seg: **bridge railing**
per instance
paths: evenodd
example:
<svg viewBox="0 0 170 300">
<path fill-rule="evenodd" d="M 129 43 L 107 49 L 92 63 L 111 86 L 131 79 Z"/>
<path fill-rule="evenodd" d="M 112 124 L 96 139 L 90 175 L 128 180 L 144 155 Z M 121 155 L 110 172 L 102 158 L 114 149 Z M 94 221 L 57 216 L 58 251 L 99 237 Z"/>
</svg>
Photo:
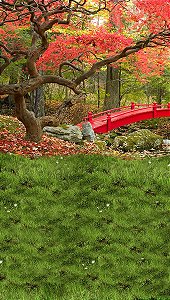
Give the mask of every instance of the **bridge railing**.
<svg viewBox="0 0 170 300">
<path fill-rule="evenodd" d="M 121 107 L 115 108 L 101 112 L 93 114 L 92 112 L 88 112 L 88 116 L 83 119 L 85 121 L 93 122 L 91 121 L 94 121 L 92 120 L 101 116 L 108 115 L 108 116 L 112 114 L 112 113 L 121 112 L 125 112 L 131 110 L 147 108 L 153 108 L 153 111 L 157 112 L 155 111 L 158 109 L 164 109 L 166 108 L 170 110 L 170 103 L 166 104 L 160 104 L 156 103 L 148 104 L 141 104 L 132 102 L 131 105 L 127 106 L 123 106 Z"/>
</svg>

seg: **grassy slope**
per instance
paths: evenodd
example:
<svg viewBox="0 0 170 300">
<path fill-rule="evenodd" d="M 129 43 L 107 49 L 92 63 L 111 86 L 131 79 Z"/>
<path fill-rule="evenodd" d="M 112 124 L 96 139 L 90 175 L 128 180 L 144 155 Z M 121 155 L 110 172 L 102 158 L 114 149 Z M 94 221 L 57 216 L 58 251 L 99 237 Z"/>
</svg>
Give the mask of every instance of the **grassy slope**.
<svg viewBox="0 0 170 300">
<path fill-rule="evenodd" d="M 0 299 L 5 300 L 19 300 L 38 299 L 61 300 L 87 300 L 152 299 L 170 299 L 170 291 L 168 278 L 169 232 L 168 223 L 169 219 L 170 181 L 170 158 L 148 159 L 141 161 L 124 161 L 109 157 L 93 156 L 79 156 L 42 158 L 35 160 L 12 155 L 0 155 L 0 200 L 1 211 L 0 222 L 1 231 L 0 272 Z"/>
</svg>

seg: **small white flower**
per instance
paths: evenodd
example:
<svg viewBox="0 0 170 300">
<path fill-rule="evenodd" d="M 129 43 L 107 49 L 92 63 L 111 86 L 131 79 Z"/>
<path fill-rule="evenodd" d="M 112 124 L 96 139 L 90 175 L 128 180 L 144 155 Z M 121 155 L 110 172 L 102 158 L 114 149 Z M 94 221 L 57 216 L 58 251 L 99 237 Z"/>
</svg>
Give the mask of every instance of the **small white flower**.
<svg viewBox="0 0 170 300">
<path fill-rule="evenodd" d="M 99 213 L 102 213 L 102 210 L 100 210 Z"/>
<path fill-rule="evenodd" d="M 4 263 L 3 262 L 3 260 L 0 260 L 0 264 Z"/>
<path fill-rule="evenodd" d="M 109 207 L 111 205 L 108 203 L 107 202 L 106 207 Z"/>
<path fill-rule="evenodd" d="M 60 162 L 56 161 L 56 165 L 57 164 Z"/>
<path fill-rule="evenodd" d="M 170 167 L 170 164 L 168 164 L 168 167 Z"/>
<path fill-rule="evenodd" d="M 86 267 L 83 269 L 87 270 L 89 268 Z"/>
<path fill-rule="evenodd" d="M 63 159 L 63 157 L 60 157 L 60 159 Z"/>
<path fill-rule="evenodd" d="M 150 164 L 151 164 L 151 161 L 147 162 Z"/>
<path fill-rule="evenodd" d="M 81 265 L 84 266 L 84 263 Z"/>
<path fill-rule="evenodd" d="M 34 151 L 38 150 L 38 148 L 36 147 L 32 147 L 33 152 Z"/>
<path fill-rule="evenodd" d="M 16 204 L 15 202 L 14 207 L 17 207 L 17 203 Z"/>
<path fill-rule="evenodd" d="M 95 262 L 95 260 L 91 260 L 93 261 L 90 263 L 94 264 Z"/>
<path fill-rule="evenodd" d="M 9 211 L 11 210 L 7 210 L 7 213 L 11 212 Z"/>
</svg>

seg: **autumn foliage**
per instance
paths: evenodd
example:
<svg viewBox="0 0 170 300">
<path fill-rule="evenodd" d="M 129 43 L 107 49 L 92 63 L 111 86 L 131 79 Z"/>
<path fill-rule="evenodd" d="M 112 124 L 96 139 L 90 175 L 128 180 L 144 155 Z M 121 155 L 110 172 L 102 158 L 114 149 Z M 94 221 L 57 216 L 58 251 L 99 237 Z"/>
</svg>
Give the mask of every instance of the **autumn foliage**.
<svg viewBox="0 0 170 300">
<path fill-rule="evenodd" d="M 34 114 L 26 109 L 25 95 L 33 91 L 43 85 L 50 83 L 55 83 L 67 87 L 74 93 L 78 95 L 82 94 L 82 83 L 93 75 L 106 65 L 113 64 L 115 65 L 129 58 L 132 62 L 137 70 L 147 75 L 162 73 L 167 62 L 169 54 L 170 36 L 170 0 L 134 0 L 130 1 L 122 0 L 97 0 L 93 1 L 87 0 L 68 0 L 51 1 L 41 0 L 16 1 L 14 0 L 1 0 L 0 5 L 0 75 L 4 75 L 4 71 L 8 73 L 8 68 L 13 64 L 20 68 L 20 74 L 14 83 L 6 82 L 0 85 L 0 95 L 13 95 L 16 106 L 16 116 L 24 125 L 26 129 L 26 138 L 35 141 L 40 140 L 42 135 L 42 120 L 35 118 Z M 63 107 L 71 104 L 68 100 Z M 101 18 L 102 24 L 99 23 Z"/>
</svg>

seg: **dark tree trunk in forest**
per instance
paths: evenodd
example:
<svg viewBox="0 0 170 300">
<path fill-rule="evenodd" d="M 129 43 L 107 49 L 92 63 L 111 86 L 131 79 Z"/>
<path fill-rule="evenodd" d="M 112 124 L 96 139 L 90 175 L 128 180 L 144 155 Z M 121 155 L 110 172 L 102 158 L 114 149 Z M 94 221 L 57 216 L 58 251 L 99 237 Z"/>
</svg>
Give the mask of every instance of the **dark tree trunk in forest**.
<svg viewBox="0 0 170 300">
<path fill-rule="evenodd" d="M 164 94 L 164 90 L 159 84 L 157 91 L 157 103 L 160 104 L 162 103 L 162 99 Z"/>
<path fill-rule="evenodd" d="M 97 99 L 98 97 L 98 109 L 100 106 L 100 74 L 98 71 L 97 76 L 97 97 L 98 95 Z"/>
<path fill-rule="evenodd" d="M 34 112 L 30 111 L 27 110 L 25 101 L 24 96 L 20 95 L 21 94 L 16 94 L 14 97 L 15 102 L 16 106 L 16 115 L 19 120 L 23 123 L 26 129 L 26 134 L 25 139 L 36 142 L 40 141 L 42 136 L 42 130 L 40 120 L 36 118 Z"/>
<path fill-rule="evenodd" d="M 116 68 L 112 67 L 114 66 L 107 65 L 107 69 L 106 86 L 106 90 L 104 104 L 104 110 L 106 110 L 110 109 L 114 107 L 119 107 L 120 105 L 120 76 L 121 72 L 120 67 Z"/>
<path fill-rule="evenodd" d="M 39 87 L 33 91 L 31 93 L 31 111 L 32 109 L 36 117 L 41 117 L 45 115 L 45 111 L 44 107 L 45 103 L 44 95 L 43 86 L 41 86 Z"/>
<path fill-rule="evenodd" d="M 18 80 L 18 73 L 14 72 L 13 71 L 10 75 L 9 82 L 9 84 L 15 84 Z M 11 109 L 14 107 L 14 95 L 8 95 L 8 108 Z"/>
</svg>

